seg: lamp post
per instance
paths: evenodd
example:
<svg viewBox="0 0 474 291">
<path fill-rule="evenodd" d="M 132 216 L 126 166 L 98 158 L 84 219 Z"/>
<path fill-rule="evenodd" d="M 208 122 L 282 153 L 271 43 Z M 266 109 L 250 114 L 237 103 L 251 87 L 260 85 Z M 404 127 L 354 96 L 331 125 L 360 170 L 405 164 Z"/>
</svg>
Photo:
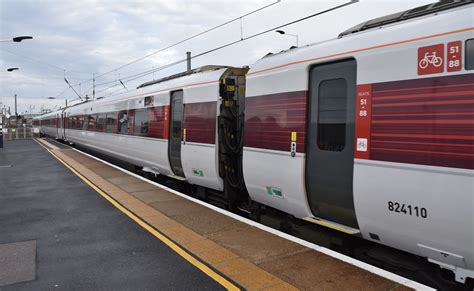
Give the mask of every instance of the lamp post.
<svg viewBox="0 0 474 291">
<path fill-rule="evenodd" d="M 287 35 L 292 36 L 296 38 L 296 46 L 299 46 L 299 40 L 298 35 L 294 34 L 286 33 L 285 31 L 281 30 L 276 30 L 276 32 L 283 35 Z"/>
<path fill-rule="evenodd" d="M 3 135 L 4 119 L 4 115 L 7 115 L 5 114 L 4 113 L 3 108 L 0 108 L 1 112 L 0 113 L 0 148 L 3 148 Z M 18 116 L 17 111 L 17 94 L 14 95 L 15 101 L 15 122 L 17 123 Z M 16 67 L 12 67 L 7 69 L 6 72 L 12 72 L 20 69 Z M 8 114 L 7 117 L 8 118 L 9 118 Z M 21 41 L 20 39 L 18 42 Z"/>
<path fill-rule="evenodd" d="M 30 36 L 17 36 L 19 37 L 14 37 L 11 39 L 0 40 L 0 42 L 21 42 L 23 40 L 31 39 L 34 37 Z"/>
<path fill-rule="evenodd" d="M 0 104 L 0 149 L 3 148 L 3 108 L 1 107 L 2 103 L 1 101 Z"/>
</svg>

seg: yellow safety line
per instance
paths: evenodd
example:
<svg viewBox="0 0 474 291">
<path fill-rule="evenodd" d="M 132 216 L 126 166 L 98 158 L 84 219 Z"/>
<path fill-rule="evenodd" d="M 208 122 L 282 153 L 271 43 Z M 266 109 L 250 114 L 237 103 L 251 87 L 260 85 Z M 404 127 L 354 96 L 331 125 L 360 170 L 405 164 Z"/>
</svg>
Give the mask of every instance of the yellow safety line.
<svg viewBox="0 0 474 291">
<path fill-rule="evenodd" d="M 357 232 L 347 229 L 344 228 L 327 222 L 316 219 L 309 217 L 304 217 L 303 219 L 309 222 L 310 222 L 327 227 L 338 231 L 353 235 L 353 234 L 357 233 Z"/>
<path fill-rule="evenodd" d="M 34 139 L 38 144 L 47 150 L 47 151 L 81 179 L 98 193 L 118 209 L 128 216 L 138 224 L 164 243 L 174 251 L 193 265 L 227 289 L 230 290 L 241 290 L 241 289 L 225 278 L 191 255 L 185 250 L 179 246 L 141 219 L 120 204 L 82 175 L 42 144 L 35 139 Z"/>
</svg>

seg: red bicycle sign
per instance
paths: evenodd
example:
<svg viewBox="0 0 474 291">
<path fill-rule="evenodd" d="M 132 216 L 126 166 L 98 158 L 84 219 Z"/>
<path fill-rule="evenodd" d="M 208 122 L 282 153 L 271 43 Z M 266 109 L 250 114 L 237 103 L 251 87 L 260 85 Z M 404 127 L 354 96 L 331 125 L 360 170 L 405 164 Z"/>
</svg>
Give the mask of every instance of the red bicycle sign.
<svg viewBox="0 0 474 291">
<path fill-rule="evenodd" d="M 424 58 L 420 60 L 419 65 L 420 68 L 422 69 L 426 69 L 430 64 L 434 66 L 435 67 L 439 67 L 443 64 L 443 60 L 442 58 L 437 56 L 435 51 L 431 54 L 427 53 L 426 52 Z"/>
<path fill-rule="evenodd" d="M 418 48 L 418 74 L 420 75 L 440 73 L 444 72 L 444 44 L 439 44 L 435 45 Z"/>
</svg>

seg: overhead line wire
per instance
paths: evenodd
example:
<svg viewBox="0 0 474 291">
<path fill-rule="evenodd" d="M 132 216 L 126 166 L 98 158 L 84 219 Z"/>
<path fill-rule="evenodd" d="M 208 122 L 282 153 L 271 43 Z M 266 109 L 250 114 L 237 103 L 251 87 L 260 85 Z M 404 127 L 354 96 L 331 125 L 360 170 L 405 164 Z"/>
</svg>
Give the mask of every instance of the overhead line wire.
<svg viewBox="0 0 474 291">
<path fill-rule="evenodd" d="M 312 18 L 331 11 L 356 3 L 359 0 L 350 0 L 352 1 L 330 8 L 322 11 L 305 17 L 301 18 L 285 24 L 271 28 L 266 30 L 249 36 L 241 39 L 215 48 L 193 56 L 190 58 L 196 58 L 210 53 L 227 47 L 238 43 L 244 41 L 251 39 L 256 37 L 276 30 L 308 19 Z M 182 60 L 186 62 L 186 59 Z"/>
<path fill-rule="evenodd" d="M 204 52 L 198 54 L 191 57 L 191 59 L 197 58 L 205 55 L 222 49 L 230 46 L 256 37 L 276 30 L 305 20 L 309 19 L 334 10 L 342 8 L 349 5 L 354 4 L 358 2 L 358 0 L 350 0 L 352 1 L 315 13 L 307 16 L 272 28 L 240 39 L 223 45 Z M 167 68 L 187 61 L 187 59 L 183 59 L 160 67 L 155 69 L 146 71 L 140 74 L 133 75 L 122 79 L 122 82 L 124 79 L 133 78 L 124 82 L 129 82 L 140 78 L 153 73 Z M 114 85 L 118 87 L 118 84 Z"/>
<path fill-rule="evenodd" d="M 125 64 L 112 70 L 103 73 L 96 76 L 96 79 L 103 76 L 121 69 L 142 60 L 158 53 L 166 50 L 181 44 L 185 42 L 207 33 L 238 20 L 272 6 L 281 2 L 281 0 L 276 0 L 278 1 L 273 2 L 262 7 L 257 9 L 235 18 L 218 25 L 196 34 L 182 40 L 178 42 L 156 51 L 146 55 L 140 58 Z M 94 79 L 87 79 L 86 81 L 72 85 L 75 86 L 92 81 Z M 114 81 L 103 83 L 100 85 L 111 83 Z"/>
<path fill-rule="evenodd" d="M 190 58 L 192 59 L 203 56 L 210 53 L 217 51 L 230 46 L 259 36 L 276 30 L 305 20 L 309 19 L 334 10 L 339 9 L 352 4 L 359 2 L 359 0 L 352 0 L 345 3 L 310 15 L 295 20 L 266 30 L 246 37 L 241 37 L 240 39 L 206 51 L 193 56 Z M 145 71 L 141 73 L 130 76 L 120 79 L 126 83 L 143 77 L 154 73 L 155 72 L 162 70 L 187 61 L 187 59 L 183 59 L 178 61 L 153 69 Z M 101 85 L 108 84 L 112 83 L 117 81 L 112 81 L 101 83 Z M 116 84 L 107 88 L 109 89 L 117 86 L 120 84 Z M 90 90 L 89 88 L 86 92 Z M 114 94 L 110 96 L 115 96 Z M 103 74 L 98 76 L 105 75 Z M 115 70 L 109 71 L 111 72 Z"/>
<path fill-rule="evenodd" d="M 168 49 L 183 43 L 190 40 L 207 33 L 217 29 L 221 27 L 236 21 L 243 18 L 272 6 L 281 2 L 281 0 L 278 0 L 274 2 L 257 9 L 245 14 L 223 23 L 218 25 L 199 33 L 184 39 L 178 42 L 156 51 L 130 62 L 123 65 L 115 69 L 108 71 L 97 76 L 95 77 L 97 78 L 115 71 L 135 63 L 151 56 Z"/>
</svg>

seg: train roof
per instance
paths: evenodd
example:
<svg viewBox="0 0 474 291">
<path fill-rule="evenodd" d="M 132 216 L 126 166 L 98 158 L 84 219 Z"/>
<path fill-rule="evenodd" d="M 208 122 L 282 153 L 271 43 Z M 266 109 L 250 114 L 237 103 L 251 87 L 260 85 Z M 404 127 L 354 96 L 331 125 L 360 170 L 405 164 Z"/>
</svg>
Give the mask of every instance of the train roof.
<svg viewBox="0 0 474 291">
<path fill-rule="evenodd" d="M 50 112 L 34 117 L 33 120 L 39 119 L 40 120 L 50 117 L 55 117 L 57 113 L 58 114 L 62 114 L 60 113 L 64 110 L 62 109 L 60 110 L 58 110 Z"/>
<path fill-rule="evenodd" d="M 146 82 L 137 87 L 137 89 L 139 89 L 148 86 L 160 83 L 170 80 L 197 73 L 208 71 L 216 70 L 224 68 L 228 68 L 228 66 L 214 65 L 205 65 L 207 66 L 202 66 L 191 70 L 179 73 L 165 77 L 162 78 L 157 80 L 153 80 L 148 82 Z"/>
<path fill-rule="evenodd" d="M 434 13 L 473 3 L 473 0 L 441 0 L 441 1 L 421 6 L 411 9 L 388 15 L 370 20 L 359 24 L 355 26 L 350 28 L 343 32 L 339 34 L 339 38 L 373 28 L 376 28 L 385 25 L 404 21 L 415 18 Z"/>
</svg>

